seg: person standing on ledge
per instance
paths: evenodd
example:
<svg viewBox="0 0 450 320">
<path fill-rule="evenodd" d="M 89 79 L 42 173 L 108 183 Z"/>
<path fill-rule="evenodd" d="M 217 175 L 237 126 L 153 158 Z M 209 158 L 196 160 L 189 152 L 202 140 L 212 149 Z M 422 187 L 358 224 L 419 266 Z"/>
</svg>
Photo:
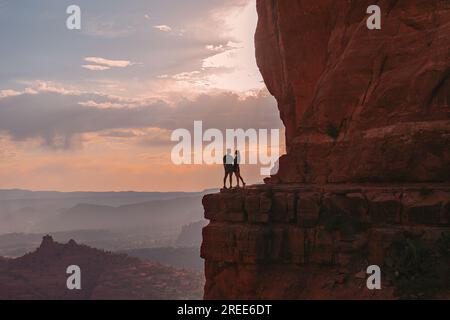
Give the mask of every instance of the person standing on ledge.
<svg viewBox="0 0 450 320">
<path fill-rule="evenodd" d="M 223 189 L 227 189 L 226 184 L 227 177 L 229 176 L 230 190 L 232 187 L 232 178 L 234 170 L 233 159 L 232 155 L 231 154 L 231 149 L 227 149 L 227 153 L 223 158 L 223 162 L 225 173 L 225 175 L 223 181 L 223 185 L 224 183 Z"/>
<path fill-rule="evenodd" d="M 237 185 L 238 189 L 240 187 L 239 182 L 241 181 L 243 185 L 243 187 L 244 189 L 246 185 L 240 173 L 240 161 L 241 159 L 239 150 L 236 150 L 235 152 L 235 156 L 234 161 L 233 170 L 235 174 L 237 181 Z"/>
</svg>

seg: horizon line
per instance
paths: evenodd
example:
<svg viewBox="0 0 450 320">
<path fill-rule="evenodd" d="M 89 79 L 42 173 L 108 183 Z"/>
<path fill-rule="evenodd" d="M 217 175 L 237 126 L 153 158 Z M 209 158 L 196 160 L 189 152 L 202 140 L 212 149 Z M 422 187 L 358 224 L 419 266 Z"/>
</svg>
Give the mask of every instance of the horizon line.
<svg viewBox="0 0 450 320">
<path fill-rule="evenodd" d="M 37 192 L 60 193 L 200 193 L 211 190 L 220 190 L 220 186 L 216 188 L 206 188 L 201 190 L 195 191 L 145 191 L 127 190 L 111 191 L 113 190 L 105 191 L 82 191 L 78 190 L 74 191 L 68 191 L 48 190 L 35 190 L 16 188 L 0 188 L 0 192 L 5 191 L 14 191 Z"/>
</svg>

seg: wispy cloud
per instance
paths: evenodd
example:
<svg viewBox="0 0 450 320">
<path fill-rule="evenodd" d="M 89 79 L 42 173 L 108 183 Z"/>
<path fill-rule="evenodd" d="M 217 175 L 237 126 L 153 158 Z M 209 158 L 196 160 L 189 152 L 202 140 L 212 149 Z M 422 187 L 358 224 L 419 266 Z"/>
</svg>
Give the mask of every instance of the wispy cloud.
<svg viewBox="0 0 450 320">
<path fill-rule="evenodd" d="M 199 76 L 202 73 L 199 71 L 193 71 L 191 72 L 184 72 L 173 75 L 172 78 L 176 80 L 190 80 Z"/>
<path fill-rule="evenodd" d="M 172 106 L 162 101 L 146 102 L 127 100 L 93 93 L 81 92 L 79 94 L 53 86 L 47 86 L 44 90 L 34 93 L 25 93 L 0 100 L 0 132 L 6 133 L 15 141 L 21 141 L 38 139 L 42 141 L 44 145 L 56 149 L 66 149 L 81 145 L 80 137 L 85 134 L 107 130 L 141 130 L 147 128 L 158 128 L 164 131 L 179 128 L 190 128 L 195 120 L 202 119 L 206 126 L 220 129 L 231 128 L 252 128 L 256 126 L 263 128 L 277 128 L 282 126 L 277 113 L 273 112 L 274 106 L 274 99 L 262 92 L 256 96 L 249 96 L 243 99 L 239 95 L 230 93 L 222 93 L 214 95 L 202 95 L 193 100 L 184 99 Z M 158 138 L 167 136 L 157 134 Z"/>
<path fill-rule="evenodd" d="M 153 28 L 158 29 L 160 31 L 164 32 L 168 32 L 172 31 L 172 28 L 170 26 L 166 25 L 156 25 L 158 26 L 153 26 Z"/>
<path fill-rule="evenodd" d="M 105 109 L 116 108 L 122 108 L 127 107 L 123 104 L 110 102 L 103 102 L 99 103 L 92 100 L 90 100 L 86 101 L 77 103 L 82 106 L 93 108 Z"/>
<path fill-rule="evenodd" d="M 0 98 L 23 95 L 25 94 L 32 95 L 36 95 L 40 93 L 54 93 L 62 95 L 80 95 L 82 92 L 78 89 L 71 86 L 63 86 L 62 84 L 51 81 L 41 80 L 30 81 L 22 80 L 18 80 L 17 83 L 24 85 L 27 87 L 20 91 L 12 90 L 5 90 L 1 91 L 6 94 L 2 96 L 0 93 Z"/>
<path fill-rule="evenodd" d="M 212 45 L 206 45 L 206 49 L 211 51 L 220 52 L 225 50 L 226 48 L 222 45 L 216 45 L 218 46 Z"/>
<path fill-rule="evenodd" d="M 99 57 L 87 57 L 84 59 L 87 63 L 88 62 L 108 67 L 113 68 L 124 68 L 132 65 L 133 64 L 131 61 L 125 60 L 111 60 Z"/>
<path fill-rule="evenodd" d="M 127 25 L 122 21 L 119 22 L 108 20 L 103 16 L 97 16 L 87 20 L 84 24 L 82 31 L 85 34 L 92 37 L 110 39 L 123 38 L 129 36 L 135 32 L 134 27 Z"/>
<path fill-rule="evenodd" d="M 0 93 L 0 98 L 3 98 L 16 96 L 21 94 L 21 92 L 13 90 L 1 90 Z"/>
<path fill-rule="evenodd" d="M 91 71 L 100 71 L 109 70 L 110 68 L 110 67 L 98 65 L 82 65 L 82 68 L 84 68 Z"/>
</svg>

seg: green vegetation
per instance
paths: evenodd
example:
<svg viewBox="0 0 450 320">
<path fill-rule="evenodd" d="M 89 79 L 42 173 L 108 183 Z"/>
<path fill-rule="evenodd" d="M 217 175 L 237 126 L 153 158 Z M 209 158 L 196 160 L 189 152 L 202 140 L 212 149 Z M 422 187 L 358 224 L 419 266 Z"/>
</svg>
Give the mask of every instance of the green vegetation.
<svg viewBox="0 0 450 320">
<path fill-rule="evenodd" d="M 423 187 L 419 190 L 419 192 L 422 197 L 426 197 L 432 194 L 433 192 L 433 190 Z"/>
<path fill-rule="evenodd" d="M 352 216 L 347 212 L 340 211 L 335 208 L 334 209 L 326 208 L 324 205 L 320 210 L 321 221 L 325 229 L 329 232 L 334 232 L 338 231 L 344 234 L 350 234 L 359 232 L 367 230 L 367 225 L 360 222 L 356 216 Z"/>
<path fill-rule="evenodd" d="M 338 138 L 340 133 L 340 129 L 333 125 L 334 124 L 330 124 L 327 126 L 326 133 L 327 135 L 334 139 L 336 139 Z"/>
<path fill-rule="evenodd" d="M 386 255 L 385 268 L 388 277 L 393 283 L 395 287 L 395 295 L 401 298 L 408 299 L 433 299 L 440 290 L 448 290 L 450 286 L 450 256 L 449 252 L 450 244 L 450 234 L 443 233 L 441 237 L 436 241 L 430 243 L 425 242 L 421 237 L 406 233 L 394 240 Z"/>
<path fill-rule="evenodd" d="M 265 194 L 268 198 L 272 198 L 274 194 L 274 193 L 273 189 L 269 187 L 270 188 L 266 188 L 265 193 Z"/>
<path fill-rule="evenodd" d="M 441 255 L 439 256 L 450 258 L 450 232 L 443 232 L 441 236 L 437 241 L 437 245 L 438 253 Z"/>
</svg>

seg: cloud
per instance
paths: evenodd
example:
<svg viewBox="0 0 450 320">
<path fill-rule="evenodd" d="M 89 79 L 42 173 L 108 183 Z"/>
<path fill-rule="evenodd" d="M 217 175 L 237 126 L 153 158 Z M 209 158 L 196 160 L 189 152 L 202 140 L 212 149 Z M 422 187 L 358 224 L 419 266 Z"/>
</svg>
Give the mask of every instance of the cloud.
<svg viewBox="0 0 450 320">
<path fill-rule="evenodd" d="M 82 68 L 84 68 L 91 71 L 100 71 L 109 70 L 110 68 L 111 67 L 96 65 L 82 65 Z"/>
<path fill-rule="evenodd" d="M 143 129 L 119 129 L 111 130 L 100 133 L 100 136 L 109 138 L 127 140 L 133 139 L 137 145 L 147 147 L 163 147 L 168 145 L 168 144 L 172 143 L 170 139 L 171 135 L 171 130 L 158 128 L 147 128 Z"/>
<path fill-rule="evenodd" d="M 254 0 L 227 2 L 227 5 L 221 5 L 210 11 L 201 19 L 187 22 L 183 26 L 187 31 L 185 35 L 186 40 L 196 45 L 196 53 L 191 56 L 187 53 L 181 64 L 172 70 L 165 70 L 160 73 L 171 77 L 157 77 L 159 81 L 169 80 L 162 83 L 172 91 L 179 87 L 181 92 L 190 92 L 224 90 L 236 92 L 246 92 L 252 90 L 259 90 L 265 87 L 262 77 L 256 63 L 254 43 L 254 33 L 257 23 L 256 4 Z"/>
<path fill-rule="evenodd" d="M 202 73 L 199 71 L 193 71 L 191 72 L 184 72 L 173 75 L 172 78 L 176 80 L 190 80 L 196 77 Z"/>
<path fill-rule="evenodd" d="M 103 102 L 99 103 L 92 100 L 88 100 L 90 101 L 82 102 L 77 103 L 82 106 L 88 107 L 101 109 L 120 108 L 124 108 L 125 106 L 124 104 L 111 102 Z"/>
<path fill-rule="evenodd" d="M 14 90 L 1 90 L 0 93 L 0 98 L 10 97 L 20 95 L 21 93 L 21 92 Z"/>
<path fill-rule="evenodd" d="M 8 94 L 2 95 L 0 93 L 0 99 L 5 98 L 11 96 L 16 96 L 26 94 L 32 95 L 42 93 L 55 93 L 63 95 L 78 95 L 82 93 L 81 91 L 72 87 L 65 87 L 59 84 L 52 81 L 38 80 L 33 81 L 17 81 L 18 83 L 28 86 L 22 91 L 8 90 L 4 90 L 1 92 L 5 92 Z"/>
<path fill-rule="evenodd" d="M 119 138 L 131 138 L 139 136 L 139 134 L 134 130 L 127 130 L 119 129 L 116 129 L 112 130 L 108 130 L 100 134 L 100 136 L 106 137 Z"/>
<path fill-rule="evenodd" d="M 111 60 L 99 57 L 87 57 L 83 59 L 88 62 L 92 63 L 109 67 L 124 68 L 132 65 L 132 62 L 127 60 Z"/>
<path fill-rule="evenodd" d="M 0 132 L 4 132 L 17 141 L 23 141 L 31 139 L 39 139 L 46 146 L 58 149 L 75 147 L 82 142 L 81 135 L 88 133 L 119 130 L 142 130 L 150 128 L 158 128 L 150 140 L 160 143 L 163 138 L 167 137 L 166 131 L 181 128 L 192 129 L 194 120 L 202 120 L 205 127 L 223 129 L 232 128 L 281 128 L 282 125 L 275 107 L 276 103 L 272 97 L 262 93 L 244 98 L 236 94 L 230 93 L 223 93 L 199 96 L 194 100 L 183 99 L 173 106 L 161 101 L 150 103 L 136 102 L 103 95 L 83 93 L 76 95 L 70 95 L 53 92 L 40 92 L 35 94 L 25 93 L 0 99 Z"/>
<path fill-rule="evenodd" d="M 206 49 L 211 51 L 220 52 L 226 49 L 225 48 L 223 45 L 219 45 L 215 46 L 216 45 L 206 45 Z"/>
<path fill-rule="evenodd" d="M 95 16 L 83 23 L 82 32 L 89 36 L 98 38 L 111 39 L 124 38 L 131 35 L 135 32 L 134 26 L 130 26 L 130 22 L 124 21 L 111 21 L 112 17 L 107 19 L 104 15 L 102 16 Z M 115 20 L 119 20 L 118 17 L 114 17 Z"/>
<path fill-rule="evenodd" d="M 153 28 L 158 29 L 160 31 L 164 32 L 168 32 L 172 31 L 172 28 L 170 26 L 166 25 L 155 25 L 157 26 L 153 26 Z"/>
</svg>

